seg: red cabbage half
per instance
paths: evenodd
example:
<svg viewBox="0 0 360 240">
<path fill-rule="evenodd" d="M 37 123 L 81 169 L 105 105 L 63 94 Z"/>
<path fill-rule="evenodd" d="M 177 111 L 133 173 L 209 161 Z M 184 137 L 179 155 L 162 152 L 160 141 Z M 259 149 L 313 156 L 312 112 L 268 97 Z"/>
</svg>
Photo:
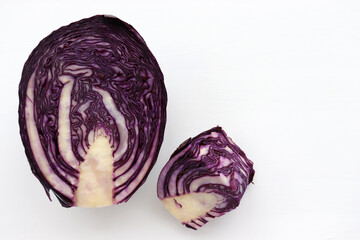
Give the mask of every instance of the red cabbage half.
<svg viewBox="0 0 360 240">
<path fill-rule="evenodd" d="M 99 15 L 72 23 L 53 32 L 39 43 L 25 63 L 19 88 L 19 117 L 20 133 L 33 174 L 40 180 L 48 195 L 51 189 L 63 206 L 99 207 L 126 202 L 144 182 L 156 161 L 163 139 L 166 117 L 167 96 L 162 73 L 156 60 L 139 34 L 132 26 L 114 17 Z"/>
<path fill-rule="evenodd" d="M 215 127 L 196 136 L 187 140 L 172 154 L 170 159 L 161 172 L 158 181 L 157 191 L 159 199 L 163 202 L 166 208 L 184 225 L 195 230 L 207 223 L 210 219 L 221 216 L 237 207 L 248 185 L 252 182 L 254 175 L 253 162 L 248 159 L 245 154 L 226 134 L 220 127 Z"/>
</svg>

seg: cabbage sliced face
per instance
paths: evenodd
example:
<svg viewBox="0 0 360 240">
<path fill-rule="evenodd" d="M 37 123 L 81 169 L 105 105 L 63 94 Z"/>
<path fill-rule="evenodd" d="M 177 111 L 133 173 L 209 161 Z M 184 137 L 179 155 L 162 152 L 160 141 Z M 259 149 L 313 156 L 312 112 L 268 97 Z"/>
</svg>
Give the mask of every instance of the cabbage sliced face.
<svg viewBox="0 0 360 240">
<path fill-rule="evenodd" d="M 99 15 L 72 23 L 53 32 L 39 43 L 25 63 L 19 88 L 19 117 L 20 133 L 32 171 L 44 187 L 48 196 L 51 189 L 64 207 L 78 206 L 83 207 L 102 207 L 127 201 L 144 182 L 156 161 L 162 143 L 166 119 L 167 96 L 162 73 L 158 64 L 142 38 L 132 26 L 114 17 Z"/>
<path fill-rule="evenodd" d="M 255 172 L 253 168 L 253 162 L 248 159 L 245 154 L 226 134 L 221 127 L 215 127 L 198 135 L 198 136 L 189 139 L 179 146 L 161 172 L 158 180 L 157 193 L 159 198 L 172 215 L 187 227 L 197 230 L 213 218 L 221 216 L 237 207 L 247 187 L 252 181 Z"/>
</svg>

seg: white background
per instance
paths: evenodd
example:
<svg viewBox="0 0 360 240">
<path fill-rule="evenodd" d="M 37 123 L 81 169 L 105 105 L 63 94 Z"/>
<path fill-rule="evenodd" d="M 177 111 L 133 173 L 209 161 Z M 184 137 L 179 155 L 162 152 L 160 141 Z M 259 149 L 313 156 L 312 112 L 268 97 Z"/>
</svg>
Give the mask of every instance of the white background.
<svg viewBox="0 0 360 240">
<path fill-rule="evenodd" d="M 1 110 L 0 211 L 0 239 L 127 239 L 186 239 L 301 240 L 356 240 L 360 239 L 360 42 L 360 3 L 356 1 L 266 1 L 260 0 L 238 1 L 104 1 L 2 1 L 0 3 L 0 98 Z M 133 25 L 143 37 L 157 59 L 164 73 L 168 94 L 168 118 L 164 142 L 157 163 L 142 188 L 125 204 L 100 209 L 62 208 L 55 198 L 50 202 L 40 184 L 31 173 L 18 132 L 17 115 L 18 101 L 17 90 L 23 65 L 32 50 L 42 38 L 61 26 L 100 13 L 112 14 Z M 156 196 L 156 182 L 161 169 L 177 146 L 186 139 L 219 124 L 247 154 L 254 161 L 255 173 L 254 185 L 250 185 L 237 209 L 210 222 L 197 232 L 185 228 L 168 213 Z"/>
</svg>

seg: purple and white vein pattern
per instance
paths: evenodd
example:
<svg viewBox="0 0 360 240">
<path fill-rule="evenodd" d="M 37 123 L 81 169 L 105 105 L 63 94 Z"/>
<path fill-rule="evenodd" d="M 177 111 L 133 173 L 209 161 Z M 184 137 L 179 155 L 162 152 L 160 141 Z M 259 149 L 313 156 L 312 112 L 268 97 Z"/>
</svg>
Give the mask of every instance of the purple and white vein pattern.
<svg viewBox="0 0 360 240">
<path fill-rule="evenodd" d="M 234 209 L 238 206 L 243 195 L 248 185 L 252 182 L 254 175 L 253 162 L 248 159 L 245 154 L 226 134 L 221 127 L 215 127 L 198 135 L 194 138 L 190 138 L 180 145 L 176 151 L 172 154 L 170 159 L 161 172 L 158 181 L 157 192 L 159 199 L 163 200 L 173 198 L 176 206 L 184 207 L 179 204 L 179 199 L 183 196 L 193 193 L 199 193 L 214 194 L 217 200 L 215 206 L 203 216 L 197 216 L 197 219 L 193 219 L 182 222 L 185 226 L 195 229 L 202 226 L 212 218 L 220 216 Z M 186 219 L 186 217 L 182 216 L 177 219 Z M 177 211 L 170 207 L 172 211 Z"/>
<path fill-rule="evenodd" d="M 19 88 L 19 117 L 20 133 L 32 171 L 43 185 L 47 193 L 52 190 L 65 208 L 76 205 L 76 193 L 79 182 L 80 166 L 85 160 L 90 147 L 97 137 L 101 136 L 107 139 L 111 147 L 112 155 L 112 171 L 110 178 L 113 182 L 112 197 L 113 204 L 127 201 L 138 188 L 143 184 L 156 161 L 163 139 L 166 117 L 167 96 L 162 73 L 155 58 L 138 32 L 130 25 L 114 17 L 99 15 L 72 23 L 53 32 L 39 43 L 25 63 Z"/>
</svg>

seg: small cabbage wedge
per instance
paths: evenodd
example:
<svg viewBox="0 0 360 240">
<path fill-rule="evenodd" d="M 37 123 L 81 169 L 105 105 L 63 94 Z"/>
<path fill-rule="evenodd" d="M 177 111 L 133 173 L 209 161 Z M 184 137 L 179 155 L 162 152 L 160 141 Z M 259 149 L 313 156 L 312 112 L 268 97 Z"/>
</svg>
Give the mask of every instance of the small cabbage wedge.
<svg viewBox="0 0 360 240">
<path fill-rule="evenodd" d="M 42 40 L 32 52 L 24 66 L 19 87 L 19 118 L 20 132 L 25 151 L 33 173 L 44 187 L 48 196 L 51 189 L 64 207 L 101 207 L 126 202 L 144 182 L 156 161 L 163 139 L 166 120 L 167 95 L 162 72 L 155 58 L 138 32 L 130 25 L 112 16 L 97 15 L 60 28 Z"/>
<path fill-rule="evenodd" d="M 254 175 L 253 162 L 248 159 L 245 154 L 226 134 L 221 127 L 215 127 L 196 136 L 187 140 L 172 154 L 170 159 L 161 172 L 158 180 L 157 191 L 158 197 L 169 211 L 172 214 L 185 226 L 196 230 L 206 224 L 210 219 L 221 216 L 237 207 L 248 185 L 252 182 Z"/>
</svg>

